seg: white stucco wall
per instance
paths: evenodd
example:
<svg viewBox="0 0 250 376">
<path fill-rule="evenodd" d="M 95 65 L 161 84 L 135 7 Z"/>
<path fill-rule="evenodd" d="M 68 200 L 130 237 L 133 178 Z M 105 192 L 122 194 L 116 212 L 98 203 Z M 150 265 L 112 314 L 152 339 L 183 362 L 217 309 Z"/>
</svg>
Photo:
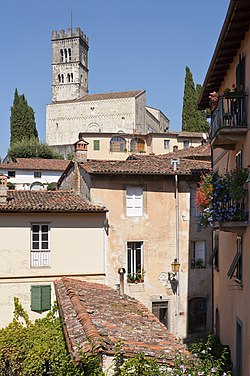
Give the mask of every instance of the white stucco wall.
<svg viewBox="0 0 250 376">
<path fill-rule="evenodd" d="M 105 264 L 104 266 L 105 252 L 105 237 L 103 227 L 105 214 L 50 214 L 20 214 L 0 214 L 0 326 L 6 325 L 12 318 L 14 296 L 19 297 L 24 307 L 33 318 L 37 318 L 41 314 L 30 311 L 30 286 L 33 284 L 45 284 L 52 283 L 54 279 L 64 276 L 78 277 L 104 283 Z M 30 261 L 31 257 L 31 223 L 49 223 L 50 227 L 50 266 L 46 267 L 31 267 Z M 52 294 L 52 302 L 54 299 L 54 291 Z"/>
</svg>

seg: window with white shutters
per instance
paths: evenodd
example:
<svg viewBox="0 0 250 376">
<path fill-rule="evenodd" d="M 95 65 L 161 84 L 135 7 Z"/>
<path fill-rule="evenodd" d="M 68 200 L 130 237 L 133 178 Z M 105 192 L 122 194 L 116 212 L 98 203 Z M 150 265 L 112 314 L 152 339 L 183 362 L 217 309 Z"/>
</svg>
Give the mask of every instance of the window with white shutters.
<svg viewBox="0 0 250 376">
<path fill-rule="evenodd" d="M 127 216 L 142 216 L 143 214 L 143 191 L 142 187 L 127 187 L 126 190 L 126 212 Z"/>
</svg>

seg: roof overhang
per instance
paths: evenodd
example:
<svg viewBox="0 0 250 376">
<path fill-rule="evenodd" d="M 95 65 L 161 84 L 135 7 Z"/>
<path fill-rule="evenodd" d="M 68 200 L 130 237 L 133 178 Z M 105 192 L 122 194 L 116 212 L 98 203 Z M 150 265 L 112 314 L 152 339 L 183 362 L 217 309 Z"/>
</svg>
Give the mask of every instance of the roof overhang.
<svg viewBox="0 0 250 376">
<path fill-rule="evenodd" d="M 203 88 L 199 99 L 198 106 L 199 109 L 205 109 L 209 107 L 209 94 L 214 91 L 218 91 L 233 60 L 244 38 L 246 33 L 249 29 L 250 21 L 250 0 L 231 0 L 223 26 L 210 64 L 203 84 Z"/>
</svg>

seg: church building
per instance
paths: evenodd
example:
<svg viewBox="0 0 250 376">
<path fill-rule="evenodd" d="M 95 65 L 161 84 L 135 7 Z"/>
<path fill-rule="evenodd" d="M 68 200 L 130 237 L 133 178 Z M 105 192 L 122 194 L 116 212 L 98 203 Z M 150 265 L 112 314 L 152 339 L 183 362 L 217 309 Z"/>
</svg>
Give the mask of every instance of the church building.
<svg viewBox="0 0 250 376">
<path fill-rule="evenodd" d="M 88 85 L 88 51 L 89 47 L 88 38 L 78 27 L 74 30 L 71 29 L 52 32 L 52 103 L 47 105 L 46 114 L 46 141 L 49 145 L 63 147 L 63 145 L 71 144 L 75 143 L 79 136 L 79 132 L 101 132 L 117 134 L 117 133 L 136 134 L 163 133 L 167 131 L 169 127 L 169 120 L 160 110 L 146 106 L 146 90 L 136 90 L 124 92 L 115 92 L 99 94 L 89 94 Z"/>
</svg>

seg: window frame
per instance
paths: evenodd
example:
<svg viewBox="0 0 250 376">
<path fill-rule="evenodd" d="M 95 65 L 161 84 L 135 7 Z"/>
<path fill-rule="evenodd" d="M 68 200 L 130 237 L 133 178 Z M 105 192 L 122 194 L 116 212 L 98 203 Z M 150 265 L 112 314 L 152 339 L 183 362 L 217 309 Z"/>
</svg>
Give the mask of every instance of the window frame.
<svg viewBox="0 0 250 376">
<path fill-rule="evenodd" d="M 110 152 L 125 152 L 127 151 L 126 146 L 126 140 L 122 137 L 119 136 L 115 136 L 110 139 Z"/>
<path fill-rule="evenodd" d="M 50 223 L 46 222 L 33 222 L 35 223 L 31 223 L 31 233 L 30 240 L 31 242 L 30 247 L 30 264 L 31 268 L 39 268 L 50 267 Z M 41 226 L 45 226 L 47 227 L 47 231 L 43 230 Z M 38 231 L 34 231 L 34 226 L 38 226 Z M 38 247 L 34 246 L 36 242 L 36 245 L 38 242 Z M 46 245 L 47 242 L 47 247 Z"/>
<path fill-rule="evenodd" d="M 227 275 L 229 278 L 230 280 L 233 276 L 235 277 L 234 281 L 242 285 L 243 277 L 243 238 L 242 234 L 238 234 L 237 236 L 236 243 L 236 253 L 234 258 L 227 273 Z"/>
<path fill-rule="evenodd" d="M 129 217 L 143 217 L 144 207 L 143 197 L 144 191 L 143 187 L 139 186 L 127 186 L 126 189 L 126 216 Z M 140 192 L 139 196 L 138 194 L 137 196 L 136 191 Z"/>
<path fill-rule="evenodd" d="M 164 150 L 170 150 L 170 140 L 168 139 L 164 139 L 164 145 L 163 146 Z"/>
<path fill-rule="evenodd" d="M 183 140 L 183 149 L 185 149 L 189 148 L 190 144 L 190 140 Z"/>
<path fill-rule="evenodd" d="M 192 240 L 190 244 L 190 268 L 193 269 L 205 269 L 206 267 L 206 240 Z M 203 245 L 202 249 L 195 249 L 198 247 L 198 243 L 202 243 Z M 203 257 L 197 257 L 197 253 L 199 252 L 201 252 L 203 253 Z M 202 263 L 199 261 L 202 260 Z"/>
<path fill-rule="evenodd" d="M 144 245 L 143 241 L 127 241 L 127 245 L 126 243 L 127 249 L 127 282 L 130 283 L 140 283 L 144 282 L 144 277 L 145 273 L 144 266 Z"/>
</svg>

